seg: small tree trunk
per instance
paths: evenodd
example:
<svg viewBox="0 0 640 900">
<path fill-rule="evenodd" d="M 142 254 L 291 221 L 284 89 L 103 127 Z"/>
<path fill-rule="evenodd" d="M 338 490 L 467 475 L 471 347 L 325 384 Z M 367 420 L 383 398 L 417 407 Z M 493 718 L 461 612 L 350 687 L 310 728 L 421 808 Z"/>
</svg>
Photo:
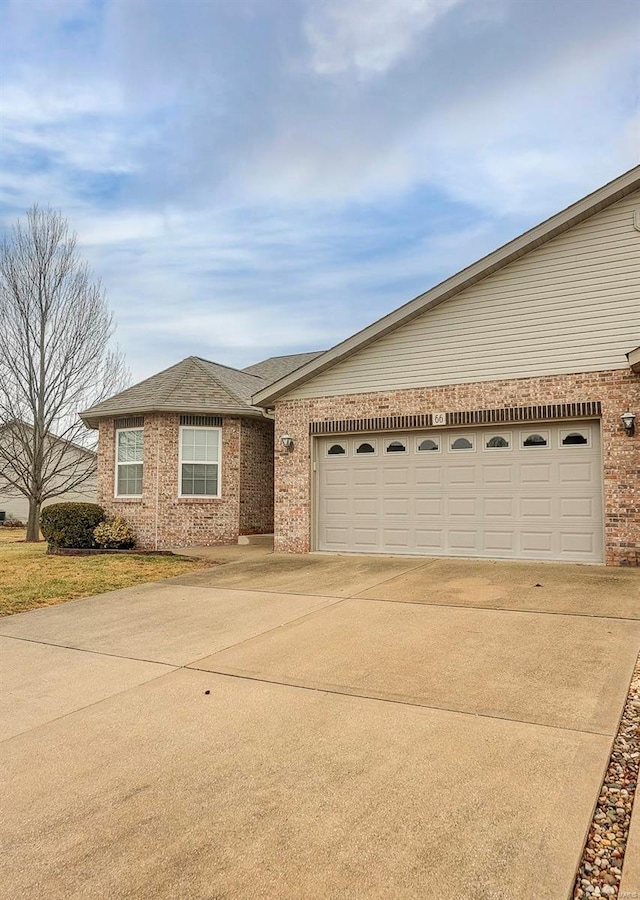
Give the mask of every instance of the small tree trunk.
<svg viewBox="0 0 640 900">
<path fill-rule="evenodd" d="M 37 501 L 32 498 L 29 498 L 29 507 L 26 540 L 28 542 L 38 542 L 40 539 L 40 520 L 41 502 Z"/>
</svg>

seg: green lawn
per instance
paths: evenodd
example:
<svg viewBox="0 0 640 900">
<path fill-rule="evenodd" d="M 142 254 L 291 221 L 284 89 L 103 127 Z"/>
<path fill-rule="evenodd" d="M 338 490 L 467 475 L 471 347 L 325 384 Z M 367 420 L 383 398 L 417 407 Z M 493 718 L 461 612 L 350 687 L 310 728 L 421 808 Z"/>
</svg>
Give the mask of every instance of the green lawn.
<svg viewBox="0 0 640 900">
<path fill-rule="evenodd" d="M 37 608 L 132 585 L 170 577 L 211 565 L 204 561 L 172 556 L 101 555 L 80 557 L 48 556 L 46 542 L 26 543 L 24 529 L 0 528 L 0 616 Z"/>
</svg>

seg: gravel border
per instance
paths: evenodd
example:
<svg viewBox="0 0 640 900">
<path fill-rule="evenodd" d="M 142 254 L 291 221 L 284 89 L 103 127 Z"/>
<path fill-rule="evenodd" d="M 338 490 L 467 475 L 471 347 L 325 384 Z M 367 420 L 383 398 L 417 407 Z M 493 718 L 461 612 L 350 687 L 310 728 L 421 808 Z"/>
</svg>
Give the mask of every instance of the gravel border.
<svg viewBox="0 0 640 900">
<path fill-rule="evenodd" d="M 618 897 L 623 864 L 637 782 L 640 759 L 640 656 L 636 663 L 618 732 L 616 737 L 575 882 L 573 896 L 574 900 L 585 898 L 614 898 Z"/>
</svg>

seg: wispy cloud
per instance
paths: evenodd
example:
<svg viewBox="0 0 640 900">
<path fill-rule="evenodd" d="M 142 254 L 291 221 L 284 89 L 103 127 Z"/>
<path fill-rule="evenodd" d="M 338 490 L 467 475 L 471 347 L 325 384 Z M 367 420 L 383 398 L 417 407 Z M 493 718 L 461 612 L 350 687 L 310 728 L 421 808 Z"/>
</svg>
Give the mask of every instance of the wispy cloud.
<svg viewBox="0 0 640 900">
<path fill-rule="evenodd" d="M 356 0 L 328 0 L 311 6 L 305 24 L 305 31 L 311 50 L 311 68 L 318 75 L 333 75 L 352 71 L 363 78 L 387 72 L 424 42 L 426 33 L 453 8 L 468 0 L 396 0 L 392 4 L 386 0 L 370 0 L 366 3 Z"/>
<path fill-rule="evenodd" d="M 141 377 L 191 352 L 242 365 L 268 353 L 312 349 L 335 342 L 637 162 L 638 156 L 638 8 L 625 0 L 516 0 L 223 0 L 185 5 L 171 0 L 30 0 L 0 0 L 0 31 L 9 38 L 2 45 L 0 220 L 7 223 L 34 202 L 60 207 L 80 234 L 82 248 L 103 280 L 120 323 L 119 336 L 136 376 Z"/>
</svg>

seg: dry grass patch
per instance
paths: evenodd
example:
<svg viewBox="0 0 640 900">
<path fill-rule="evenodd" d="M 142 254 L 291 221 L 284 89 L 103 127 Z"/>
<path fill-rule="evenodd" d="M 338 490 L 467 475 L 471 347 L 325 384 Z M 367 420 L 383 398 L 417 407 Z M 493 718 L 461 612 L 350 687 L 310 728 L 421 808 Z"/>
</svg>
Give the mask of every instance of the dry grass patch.
<svg viewBox="0 0 640 900">
<path fill-rule="evenodd" d="M 212 564 L 205 561 L 173 556 L 107 555 L 103 556 L 70 557 L 48 556 L 46 541 L 36 544 L 24 542 L 25 530 L 0 528 L 0 616 L 54 604 L 132 585 L 166 578 L 203 568 Z"/>
</svg>

